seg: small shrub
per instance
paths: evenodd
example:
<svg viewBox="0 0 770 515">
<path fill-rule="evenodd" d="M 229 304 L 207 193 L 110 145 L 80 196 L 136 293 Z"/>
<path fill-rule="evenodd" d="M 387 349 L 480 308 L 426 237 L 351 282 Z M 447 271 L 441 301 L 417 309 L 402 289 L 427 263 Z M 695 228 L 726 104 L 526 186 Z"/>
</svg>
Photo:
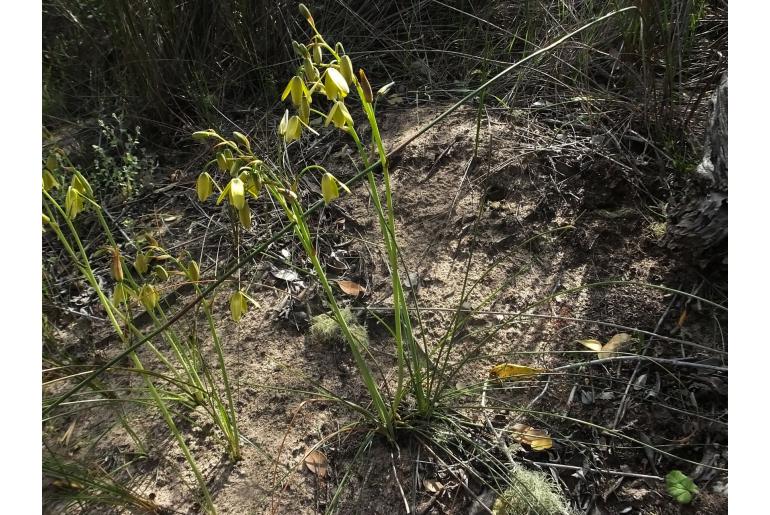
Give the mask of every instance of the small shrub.
<svg viewBox="0 0 770 515">
<path fill-rule="evenodd" d="M 155 159 L 140 146 L 140 127 L 136 126 L 133 131 L 125 127 L 124 119 L 113 112 L 111 116 L 107 121 L 100 119 L 98 123 L 100 128 L 100 143 L 92 146 L 94 153 L 93 171 L 88 175 L 96 190 L 101 192 L 105 195 L 119 195 L 124 199 L 129 199 L 137 193 L 143 181 L 150 177 L 156 166 Z"/>
</svg>

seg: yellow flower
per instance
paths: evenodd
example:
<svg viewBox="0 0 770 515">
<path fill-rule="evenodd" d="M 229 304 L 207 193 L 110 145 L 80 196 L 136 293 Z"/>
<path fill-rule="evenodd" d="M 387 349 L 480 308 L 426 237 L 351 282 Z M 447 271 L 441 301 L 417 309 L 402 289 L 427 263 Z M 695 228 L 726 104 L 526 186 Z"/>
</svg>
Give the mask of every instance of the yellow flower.
<svg viewBox="0 0 770 515">
<path fill-rule="evenodd" d="M 295 75 L 289 82 L 283 92 L 281 98 L 282 101 L 286 99 L 291 93 L 291 100 L 293 105 L 298 106 L 303 96 L 305 95 L 309 96 L 309 93 L 302 78 Z"/>
<path fill-rule="evenodd" d="M 302 125 L 298 116 L 289 117 L 287 109 L 284 115 L 279 126 L 279 133 L 283 136 L 286 143 L 299 139 L 301 135 Z"/>
<path fill-rule="evenodd" d="M 349 87 L 343 75 L 335 68 L 327 68 L 325 76 L 325 91 L 326 95 L 329 100 L 335 100 L 344 98 L 349 92 Z"/>
<path fill-rule="evenodd" d="M 324 126 L 328 126 L 330 122 L 333 123 L 335 127 L 342 129 L 346 126 L 353 126 L 353 121 L 351 116 L 343 101 L 336 101 L 327 116 Z"/>
<path fill-rule="evenodd" d="M 340 187 L 348 193 L 350 193 L 349 188 L 330 173 L 326 172 L 322 177 L 321 184 L 322 193 L 325 205 L 328 205 L 334 200 L 339 197 L 339 189 Z"/>
</svg>

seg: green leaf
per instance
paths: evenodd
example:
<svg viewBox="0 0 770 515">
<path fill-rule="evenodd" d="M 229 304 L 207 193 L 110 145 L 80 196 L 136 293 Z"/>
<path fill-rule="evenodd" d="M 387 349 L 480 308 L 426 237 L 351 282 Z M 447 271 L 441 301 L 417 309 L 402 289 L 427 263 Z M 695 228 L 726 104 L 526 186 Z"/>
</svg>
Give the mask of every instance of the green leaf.
<svg viewBox="0 0 770 515">
<path fill-rule="evenodd" d="M 691 502 L 693 498 L 698 492 L 698 488 L 691 479 L 679 470 L 673 470 L 666 475 L 667 492 L 678 502 L 682 504 L 687 504 Z"/>
</svg>

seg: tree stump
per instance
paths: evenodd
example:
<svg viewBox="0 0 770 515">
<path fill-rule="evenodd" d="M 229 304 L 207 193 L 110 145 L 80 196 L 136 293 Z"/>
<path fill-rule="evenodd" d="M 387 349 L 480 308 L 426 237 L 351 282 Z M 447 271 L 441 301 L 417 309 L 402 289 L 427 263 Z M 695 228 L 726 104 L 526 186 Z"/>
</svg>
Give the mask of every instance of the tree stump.
<svg viewBox="0 0 770 515">
<path fill-rule="evenodd" d="M 687 254 L 694 262 L 703 266 L 716 262 L 727 263 L 728 208 L 728 83 L 726 73 L 710 99 L 711 115 L 706 133 L 706 142 L 702 160 L 688 179 L 686 186 L 680 195 L 672 199 L 667 210 L 667 230 L 663 242 L 666 247 Z"/>
</svg>

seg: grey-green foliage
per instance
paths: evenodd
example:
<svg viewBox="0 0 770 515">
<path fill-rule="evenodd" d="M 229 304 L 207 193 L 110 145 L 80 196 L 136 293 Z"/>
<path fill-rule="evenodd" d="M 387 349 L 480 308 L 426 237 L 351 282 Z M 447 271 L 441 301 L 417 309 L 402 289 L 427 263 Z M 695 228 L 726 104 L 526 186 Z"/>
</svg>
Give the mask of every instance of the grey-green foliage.
<svg viewBox="0 0 770 515">
<path fill-rule="evenodd" d="M 89 179 L 98 195 L 104 198 L 108 196 L 119 195 L 124 199 L 129 199 L 136 194 L 143 180 L 151 175 L 156 165 L 154 158 L 147 153 L 140 145 L 140 127 L 136 126 L 133 131 L 125 127 L 124 119 L 113 112 L 111 116 L 107 121 L 100 119 L 98 123 L 100 128 L 100 143 L 92 146 L 94 153 L 93 171 L 89 175 Z"/>
<path fill-rule="evenodd" d="M 510 487 L 497 499 L 492 508 L 493 515 L 573 515 L 574 511 L 569 506 L 556 484 L 544 472 L 518 467 L 512 473 L 510 479 Z"/>
<path fill-rule="evenodd" d="M 326 313 L 312 317 L 309 336 L 312 342 L 321 345 L 344 345 L 346 342 L 338 324 L 334 317 Z M 361 345 L 368 346 L 368 335 L 366 327 L 360 324 L 355 316 L 349 308 L 345 308 L 340 311 L 352 334 Z"/>
</svg>

